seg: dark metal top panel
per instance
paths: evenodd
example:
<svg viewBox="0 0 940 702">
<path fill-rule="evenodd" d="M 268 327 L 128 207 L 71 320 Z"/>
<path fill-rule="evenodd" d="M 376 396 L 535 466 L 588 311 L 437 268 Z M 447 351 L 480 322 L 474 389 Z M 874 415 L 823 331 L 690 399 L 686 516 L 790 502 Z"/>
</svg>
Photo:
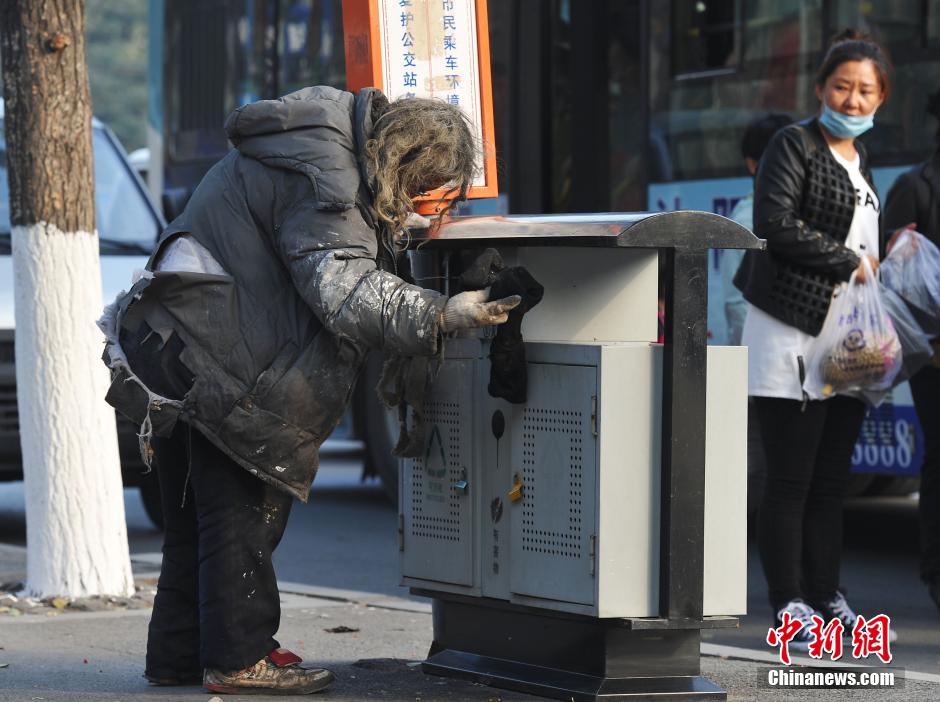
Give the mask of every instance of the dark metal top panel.
<svg viewBox="0 0 940 702">
<path fill-rule="evenodd" d="M 697 211 L 677 211 L 657 213 L 619 213 L 453 217 L 434 231 L 412 230 L 412 245 L 458 248 L 493 245 L 528 246 L 553 246 L 667 248 L 698 250 L 714 248 L 764 249 L 767 243 L 757 238 L 746 228 L 729 219 L 715 214 Z"/>
</svg>

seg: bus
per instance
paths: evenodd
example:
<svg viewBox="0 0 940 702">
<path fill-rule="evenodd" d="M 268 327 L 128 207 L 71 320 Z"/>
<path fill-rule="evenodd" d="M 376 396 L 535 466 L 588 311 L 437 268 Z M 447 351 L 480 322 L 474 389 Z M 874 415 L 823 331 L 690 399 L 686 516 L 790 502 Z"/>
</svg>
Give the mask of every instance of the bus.
<svg viewBox="0 0 940 702">
<path fill-rule="evenodd" d="M 890 101 L 878 111 L 875 128 L 864 137 L 882 200 L 898 174 L 931 156 L 938 127 L 925 111 L 928 95 L 940 87 L 940 4 L 916 0 L 646 0 L 488 0 L 496 144 L 501 192 L 498 198 L 469 202 L 462 213 L 541 213 L 700 209 L 725 215 L 752 189 L 739 149 L 748 122 L 768 112 L 784 112 L 798 119 L 815 112 L 814 73 L 830 37 L 847 26 L 866 30 L 887 48 L 895 66 L 895 86 Z M 178 212 L 203 173 L 229 149 L 222 127 L 226 114 L 239 105 L 314 84 L 346 85 L 341 0 L 149 0 L 151 34 L 149 92 L 150 187 L 163 201 L 168 218 Z M 924 442 L 905 384 L 867 416 L 853 459 L 853 492 L 906 493 L 916 489 Z M 366 425 L 371 468 L 392 483 L 396 468 L 386 451 L 395 422 L 379 427 L 381 412 L 362 409 L 372 393 L 360 393 L 356 413 Z M 709 333 L 712 344 L 727 342 L 718 269 L 722 252 L 714 251 L 709 282 Z"/>
</svg>

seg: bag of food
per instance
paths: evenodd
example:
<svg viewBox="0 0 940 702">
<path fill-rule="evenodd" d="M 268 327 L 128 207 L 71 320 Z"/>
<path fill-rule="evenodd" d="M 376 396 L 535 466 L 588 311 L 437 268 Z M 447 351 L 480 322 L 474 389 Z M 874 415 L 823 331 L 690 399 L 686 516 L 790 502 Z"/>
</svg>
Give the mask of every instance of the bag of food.
<svg viewBox="0 0 940 702">
<path fill-rule="evenodd" d="M 934 350 L 928 338 L 912 314 L 911 309 L 896 292 L 879 283 L 881 300 L 898 336 L 902 351 L 902 359 L 901 368 L 892 381 L 891 388 L 906 381 L 929 362 L 934 354 Z M 845 393 L 874 406 L 878 406 L 890 392 L 890 388 L 876 390 L 868 390 Z"/>
<path fill-rule="evenodd" d="M 912 313 L 926 333 L 931 336 L 940 336 L 940 249 L 927 238 L 915 231 L 904 231 L 899 237 L 889 254 L 882 263 L 880 269 L 881 278 L 885 286 L 899 294 L 911 308 Z"/>
<path fill-rule="evenodd" d="M 859 283 L 854 273 L 850 281 L 836 288 L 821 332 L 814 340 L 807 352 L 807 375 L 804 388 L 812 399 L 826 398 L 836 394 L 855 394 L 860 392 L 885 390 L 891 387 L 895 377 L 901 371 L 903 355 L 899 339 L 891 319 L 885 309 L 876 279 L 867 258 L 863 257 L 863 264 L 866 268 L 866 282 Z"/>
</svg>

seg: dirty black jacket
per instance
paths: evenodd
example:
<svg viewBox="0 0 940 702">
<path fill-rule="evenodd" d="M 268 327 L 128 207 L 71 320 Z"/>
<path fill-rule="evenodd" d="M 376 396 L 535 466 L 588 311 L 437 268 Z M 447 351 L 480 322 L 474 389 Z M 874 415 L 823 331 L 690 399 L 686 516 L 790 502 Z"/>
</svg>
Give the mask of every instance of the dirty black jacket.
<svg viewBox="0 0 940 702">
<path fill-rule="evenodd" d="M 843 244 L 850 228 L 856 204 L 856 192 L 847 171 L 832 156 L 815 117 L 781 129 L 772 139 L 761 159 L 755 182 L 754 222 L 756 236 L 767 240 L 767 252 L 748 250 L 733 281 L 747 301 L 775 318 L 814 336 L 821 330 L 835 285 L 848 279 L 859 264 L 859 256 Z M 856 140 L 862 174 L 875 191 L 864 146 Z"/>
<path fill-rule="evenodd" d="M 900 175 L 888 193 L 884 209 L 884 222 L 886 230 L 890 232 L 905 226 L 910 223 L 916 223 L 918 231 L 940 247 L 940 150 L 931 159 Z"/>
<path fill-rule="evenodd" d="M 107 310 L 101 324 L 108 338 L 105 357 L 114 378 L 107 400 L 142 426 L 143 433 L 167 434 L 178 418 L 190 423 L 247 470 L 304 501 L 318 466 L 318 448 L 339 422 L 368 348 L 380 348 L 402 356 L 433 355 L 438 347 L 439 317 L 446 299 L 435 292 L 413 286 L 376 267 L 378 241 L 362 150 L 373 124 L 373 104 L 385 99 L 376 89 L 361 90 L 357 96 L 328 87 L 312 87 L 275 100 L 257 102 L 235 110 L 225 127 L 235 148 L 206 174 L 184 211 L 167 229 L 148 267 L 151 271 L 160 251 L 179 234 L 188 233 L 209 250 L 228 275 L 158 271 L 139 282 Z M 179 358 L 195 376 L 194 386 L 182 401 L 156 396 L 132 374 L 117 338 L 122 324 L 130 327 L 142 320 L 166 339 L 176 333 L 185 347 Z"/>
</svg>

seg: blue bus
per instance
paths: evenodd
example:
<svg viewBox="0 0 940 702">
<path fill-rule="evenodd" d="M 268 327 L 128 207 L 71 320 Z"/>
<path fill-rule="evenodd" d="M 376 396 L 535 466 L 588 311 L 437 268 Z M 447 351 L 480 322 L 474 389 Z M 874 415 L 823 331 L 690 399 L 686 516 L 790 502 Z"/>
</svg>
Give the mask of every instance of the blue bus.
<svg viewBox="0 0 940 702">
<path fill-rule="evenodd" d="M 895 65 L 895 91 L 866 138 L 882 200 L 898 173 L 929 157 L 935 147 L 936 124 L 925 114 L 926 97 L 940 86 L 940 3 L 911 0 L 590 0 L 488 0 L 496 140 L 501 196 L 491 201 L 475 201 L 465 211 L 480 213 L 533 213 L 700 209 L 728 215 L 737 201 L 752 189 L 738 146 L 749 121 L 772 110 L 800 118 L 815 112 L 814 73 L 830 36 L 846 26 L 866 30 L 887 47 Z M 204 172 L 229 148 L 221 127 L 227 112 L 244 102 L 281 95 L 304 85 L 322 83 L 346 87 L 341 0 L 150 0 L 151 26 L 150 122 L 151 186 L 172 217 Z M 853 491 L 904 493 L 915 489 L 924 443 L 905 385 L 867 418 L 855 455 Z M 713 343 L 726 343 L 717 250 L 712 259 L 709 326 Z M 381 464 L 384 448 L 370 454 Z M 386 476 L 393 466 L 376 469 Z"/>
</svg>

